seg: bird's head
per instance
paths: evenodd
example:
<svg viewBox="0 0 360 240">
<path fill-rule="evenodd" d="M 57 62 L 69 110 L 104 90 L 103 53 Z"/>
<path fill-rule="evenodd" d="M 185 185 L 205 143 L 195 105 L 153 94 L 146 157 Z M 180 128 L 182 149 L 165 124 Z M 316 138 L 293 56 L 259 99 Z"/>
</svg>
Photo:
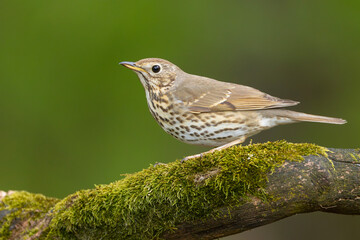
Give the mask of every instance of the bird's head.
<svg viewBox="0 0 360 240">
<path fill-rule="evenodd" d="M 179 74 L 183 71 L 178 67 L 170 62 L 169 61 L 157 58 L 147 58 L 134 62 L 120 62 L 120 64 L 134 71 L 138 76 L 141 82 L 145 89 L 150 91 L 155 89 L 162 90 L 169 89 L 173 84 Z"/>
</svg>

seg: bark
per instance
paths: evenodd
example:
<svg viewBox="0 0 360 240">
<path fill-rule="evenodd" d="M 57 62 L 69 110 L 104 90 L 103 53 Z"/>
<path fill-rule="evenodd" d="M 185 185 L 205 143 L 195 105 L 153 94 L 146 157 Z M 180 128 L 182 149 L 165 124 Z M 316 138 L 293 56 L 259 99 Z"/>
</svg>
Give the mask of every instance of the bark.
<svg viewBox="0 0 360 240">
<path fill-rule="evenodd" d="M 298 162 L 286 162 L 272 173 L 268 177 L 269 181 L 266 188 L 267 193 L 274 197 L 269 201 L 265 202 L 255 197 L 251 197 L 246 200 L 244 204 L 232 207 L 230 211 L 231 217 L 210 218 L 189 222 L 185 222 L 177 225 L 175 230 L 171 232 L 165 232 L 160 237 L 166 239 L 213 239 L 238 233 L 277 221 L 295 214 L 318 211 L 342 214 L 360 215 L 360 149 L 329 149 L 328 157 L 312 155 L 305 157 L 304 161 Z M 24 227 L 29 225 L 30 216 L 22 220 L 19 219 L 12 221 L 9 227 L 11 234 L 3 239 L 14 239 L 14 233 L 20 233 Z M 41 237 L 42 231 L 50 224 L 52 215 L 44 214 L 43 221 L 38 219 L 34 222 L 41 223 L 41 230 L 31 236 Z M 0 211 L 0 229 L 1 227 L 1 219 L 12 213 L 11 209 Z M 15 193 L 12 191 L 6 192 L 0 192 L 0 207 L 5 196 Z M 225 216 L 229 209 L 224 207 L 221 211 L 223 211 Z M 217 173 L 212 171 L 207 175 L 213 175 Z M 86 239 L 86 236 L 77 236 L 82 239 Z"/>
</svg>

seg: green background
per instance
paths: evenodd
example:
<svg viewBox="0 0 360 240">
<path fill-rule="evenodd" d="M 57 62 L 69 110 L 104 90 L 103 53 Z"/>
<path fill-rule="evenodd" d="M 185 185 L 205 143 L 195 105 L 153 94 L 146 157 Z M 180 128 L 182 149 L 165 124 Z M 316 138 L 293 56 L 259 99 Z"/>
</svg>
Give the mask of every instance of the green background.
<svg viewBox="0 0 360 240">
<path fill-rule="evenodd" d="M 309 123 L 282 126 L 261 133 L 252 138 L 254 142 L 283 139 L 295 142 L 313 142 L 323 146 L 345 148 L 359 147 L 360 117 L 359 109 L 360 67 L 360 1 L 109 1 L 32 1 L 0 0 L 0 190 L 25 190 L 61 198 L 80 189 L 92 188 L 96 184 L 108 183 L 120 178 L 120 174 L 138 171 L 156 162 L 169 162 L 207 149 L 182 143 L 166 134 L 152 118 L 147 108 L 144 91 L 136 75 L 129 70 L 117 65 L 121 61 L 135 61 L 148 57 L 160 57 L 171 61 L 190 73 L 251 86 L 278 97 L 302 101 L 301 105 L 291 108 L 295 110 L 347 119 L 349 123 L 343 126 Z M 316 213 L 293 217 L 228 239 L 319 239 L 360 238 L 360 217 L 356 217 Z"/>
</svg>

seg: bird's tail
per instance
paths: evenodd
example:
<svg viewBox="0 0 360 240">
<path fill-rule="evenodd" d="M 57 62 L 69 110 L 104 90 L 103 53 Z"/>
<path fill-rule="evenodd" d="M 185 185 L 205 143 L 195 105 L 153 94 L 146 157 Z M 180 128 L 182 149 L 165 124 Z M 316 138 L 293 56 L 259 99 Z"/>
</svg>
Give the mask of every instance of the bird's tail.
<svg viewBox="0 0 360 240">
<path fill-rule="evenodd" d="M 284 116 L 296 121 L 316 122 L 322 123 L 337 124 L 345 124 L 347 121 L 343 119 L 337 118 L 328 117 L 316 115 L 308 114 L 299 112 L 291 111 L 287 110 L 289 111 L 284 112 L 286 116 Z"/>
</svg>

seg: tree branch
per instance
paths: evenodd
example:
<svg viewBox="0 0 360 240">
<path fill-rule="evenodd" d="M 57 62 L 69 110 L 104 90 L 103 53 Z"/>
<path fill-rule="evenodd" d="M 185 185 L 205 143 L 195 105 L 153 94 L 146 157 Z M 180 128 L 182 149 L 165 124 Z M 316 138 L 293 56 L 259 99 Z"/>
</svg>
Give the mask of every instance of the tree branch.
<svg viewBox="0 0 360 240">
<path fill-rule="evenodd" d="M 273 174 L 269 176 L 269 183 L 266 189 L 268 193 L 277 197 L 272 201 L 264 202 L 255 197 L 251 198 L 248 202 L 232 210 L 232 218 L 224 218 L 220 220 L 208 219 L 207 221 L 188 224 L 182 224 L 178 226 L 177 232 L 165 235 L 166 239 L 213 239 L 238 233 L 274 222 L 287 217 L 300 213 L 314 212 L 317 211 L 356 215 L 360 215 L 360 158 L 358 150 L 348 149 L 329 149 L 328 158 L 324 156 L 316 156 L 312 155 L 305 158 L 304 162 L 287 162 L 279 168 L 277 168 Z"/>
<path fill-rule="evenodd" d="M 60 201 L 37 194 L 18 192 L 0 193 L 0 236 L 4 239 L 100 239 L 99 237 L 110 239 L 150 239 L 154 238 L 173 239 L 213 239 L 234 234 L 267 224 L 295 214 L 318 211 L 346 214 L 360 214 L 360 149 L 327 149 L 309 144 L 292 144 L 281 141 L 273 143 L 257 144 L 241 147 L 236 147 L 183 163 L 178 161 L 164 165 L 153 166 L 138 173 L 128 175 L 123 179 L 111 184 L 98 186 L 94 189 L 79 191 Z"/>
</svg>

